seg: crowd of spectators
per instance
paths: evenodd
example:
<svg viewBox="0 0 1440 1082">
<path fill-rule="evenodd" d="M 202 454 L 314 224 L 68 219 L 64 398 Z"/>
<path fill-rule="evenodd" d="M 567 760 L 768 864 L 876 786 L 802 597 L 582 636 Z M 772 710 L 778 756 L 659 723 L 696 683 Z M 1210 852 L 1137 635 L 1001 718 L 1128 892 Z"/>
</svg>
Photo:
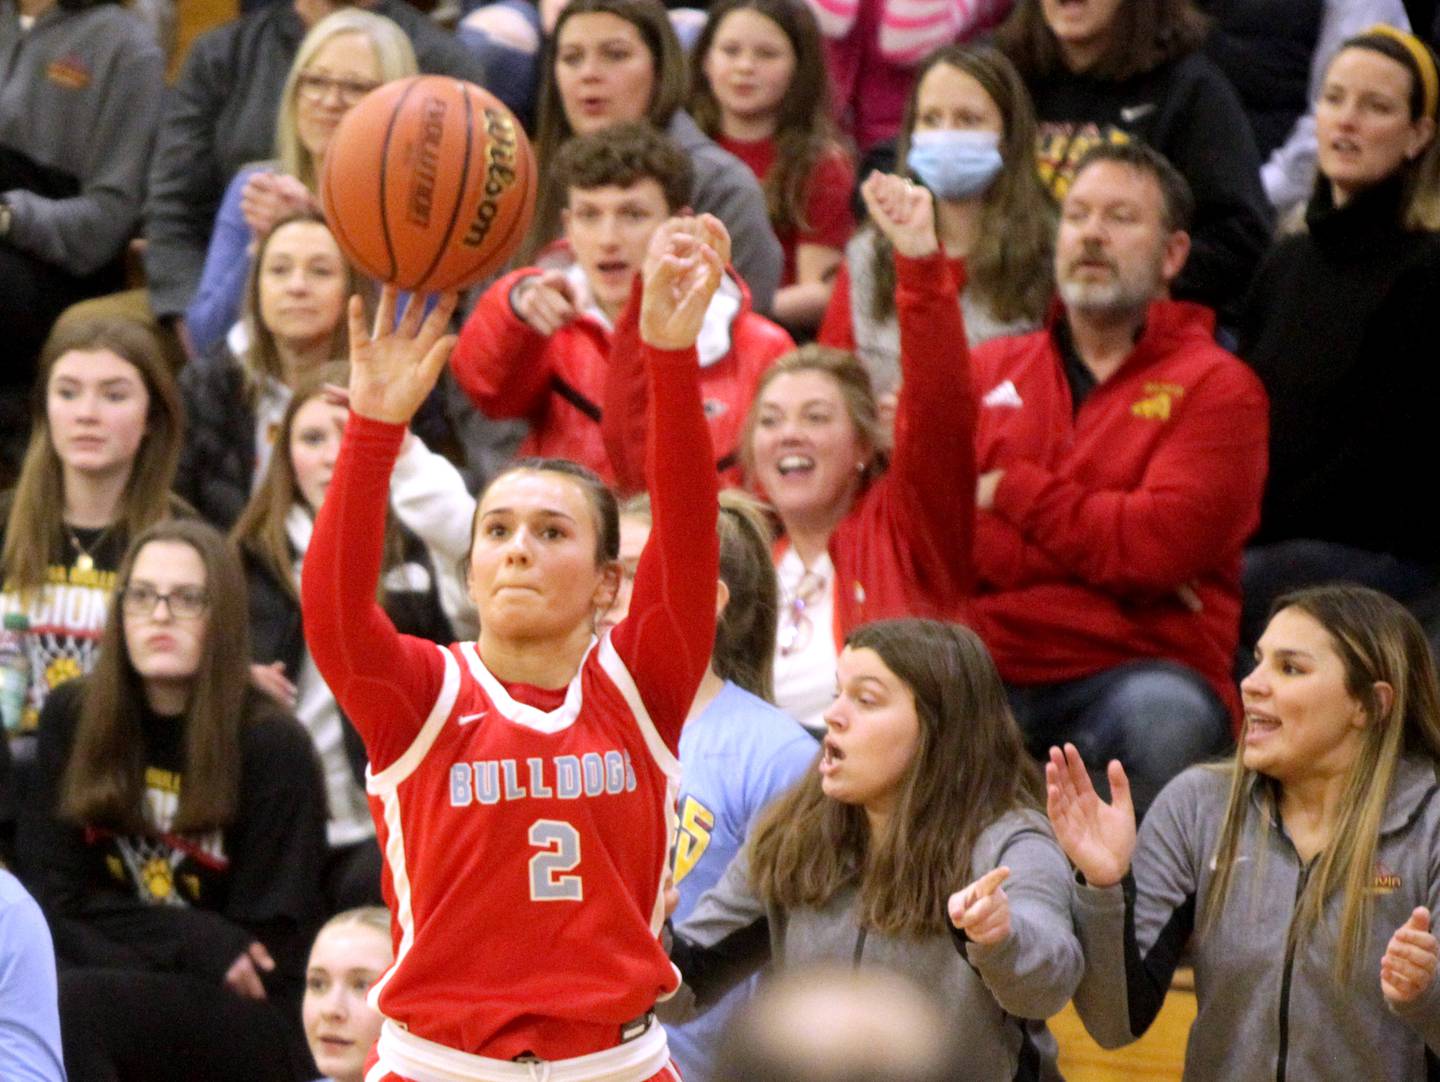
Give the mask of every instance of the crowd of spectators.
<svg viewBox="0 0 1440 1082">
<path fill-rule="evenodd" d="M 668 434 L 648 429 L 636 280 L 653 231 L 686 208 L 723 221 L 734 251 L 696 344 L 714 460 L 727 493 L 722 520 L 722 625 L 745 618 L 711 667 L 718 707 L 694 712 L 675 872 L 685 918 L 719 884 L 681 950 L 709 949 L 727 936 L 724 863 L 817 749 L 846 639 L 870 621 L 914 616 L 968 624 L 993 659 L 1028 756 L 1071 742 L 1107 791 L 1106 760 L 1125 764 L 1140 816 L 1177 773 L 1232 747 L 1243 717 L 1238 689 L 1276 597 L 1338 579 L 1383 590 L 1440 639 L 1440 534 L 1413 509 L 1440 383 L 1427 317 L 1440 295 L 1439 15 L 1433 4 L 1348 0 L 720 0 L 703 10 L 669 10 L 658 0 L 510 0 L 424 10 L 403 0 L 269 0 L 195 39 L 167 87 L 165 48 L 139 14 L 109 0 L 0 0 L 0 472 L 0 611 L 30 680 L 0 750 L 0 861 L 0 928 L 39 927 L 21 882 L 49 920 L 62 1026 L 33 1023 L 35 1077 L 59 1078 L 60 1041 L 73 1078 L 183 1078 L 202 1059 L 208 1078 L 361 1078 L 352 1046 L 374 1038 L 345 988 L 383 972 L 381 855 L 366 801 L 366 753 L 307 650 L 298 580 L 347 421 L 348 298 L 372 317 L 378 288 L 348 264 L 316 196 L 329 142 L 345 112 L 376 86 L 424 71 L 473 80 L 506 101 L 531 131 L 541 179 L 536 214 L 514 265 L 463 298 L 448 372 L 414 423 L 394 469 L 379 601 L 400 630 L 442 643 L 477 633 L 464 571 L 477 490 L 516 454 L 575 459 L 627 498 L 621 556 L 631 570 L 648 533 L 644 461 Z M 715 1026 L 675 1043 L 687 1079 L 710 1077 Z"/>
</svg>

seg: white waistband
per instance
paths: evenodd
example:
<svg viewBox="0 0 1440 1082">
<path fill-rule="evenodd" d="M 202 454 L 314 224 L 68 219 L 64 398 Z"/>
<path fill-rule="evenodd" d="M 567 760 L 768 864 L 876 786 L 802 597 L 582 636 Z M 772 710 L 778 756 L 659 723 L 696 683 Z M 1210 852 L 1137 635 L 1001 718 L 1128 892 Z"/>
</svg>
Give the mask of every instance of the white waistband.
<svg viewBox="0 0 1440 1082">
<path fill-rule="evenodd" d="M 655 1021 L 642 1036 L 611 1049 L 569 1059 L 531 1063 L 500 1060 L 465 1053 L 413 1035 L 388 1019 L 383 1024 L 377 1046 L 379 1066 L 418 1082 L 645 1082 L 669 1064 L 668 1046 L 664 1027 Z"/>
</svg>

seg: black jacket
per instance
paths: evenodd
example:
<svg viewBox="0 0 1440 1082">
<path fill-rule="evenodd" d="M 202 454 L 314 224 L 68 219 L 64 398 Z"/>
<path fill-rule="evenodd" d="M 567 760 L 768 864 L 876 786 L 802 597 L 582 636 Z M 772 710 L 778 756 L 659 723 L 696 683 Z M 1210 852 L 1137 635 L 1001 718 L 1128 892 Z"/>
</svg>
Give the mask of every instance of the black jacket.
<svg viewBox="0 0 1440 1082">
<path fill-rule="evenodd" d="M 226 531 L 237 521 L 249 498 L 256 458 L 255 416 L 247 398 L 243 371 L 223 341 L 211 352 L 190 361 L 180 372 L 179 383 L 188 421 L 173 489 L 208 521 Z"/>
<path fill-rule="evenodd" d="M 250 617 L 252 661 L 261 664 L 282 661 L 287 679 L 297 681 L 306 650 L 299 601 L 278 579 L 270 564 L 248 546 L 241 546 L 246 571 Z M 399 632 L 446 644 L 455 638 L 440 602 L 435 571 L 423 542 L 400 526 L 403 561 L 385 570 L 386 584 L 398 587 L 409 574 L 419 583 L 422 571 L 429 584 L 421 589 L 386 589 L 383 606 Z M 344 724 L 345 749 L 358 783 L 363 787 L 366 756 L 363 744 L 351 724 Z"/>
<path fill-rule="evenodd" d="M 1097 143 L 1141 139 L 1166 156 L 1191 185 L 1196 205 L 1190 256 L 1173 289 L 1176 299 L 1198 301 L 1216 309 L 1225 325 L 1235 319 L 1247 287 L 1271 235 L 1271 209 L 1260 181 L 1260 160 L 1243 110 L 1230 83 L 1202 53 L 1191 53 L 1129 80 L 1113 82 L 1063 72 L 1030 82 L 1041 129 L 1041 170 L 1057 196 L 1062 197 L 1083 154 Z"/>
<path fill-rule="evenodd" d="M 1235 87 L 1248 117 L 1262 163 L 1287 140 L 1297 120 L 1309 110 L 1309 83 L 1312 60 L 1320 38 L 1325 5 L 1323 0 L 1202 0 L 1198 5 L 1213 21 L 1204 50 Z"/>
<path fill-rule="evenodd" d="M 1392 180 L 1353 197 L 1341 210 L 1333 207 L 1328 184 L 1321 184 L 1307 211 L 1308 232 L 1280 240 L 1261 265 L 1240 326 L 1239 352 L 1263 380 L 1271 402 L 1270 469 L 1256 544 L 1303 538 L 1329 541 L 1433 563 L 1440 561 L 1440 527 L 1416 511 L 1434 449 L 1434 408 L 1440 400 L 1440 365 L 1436 364 L 1436 305 L 1440 298 L 1440 235 L 1405 231 L 1399 226 L 1400 184 Z"/>
</svg>

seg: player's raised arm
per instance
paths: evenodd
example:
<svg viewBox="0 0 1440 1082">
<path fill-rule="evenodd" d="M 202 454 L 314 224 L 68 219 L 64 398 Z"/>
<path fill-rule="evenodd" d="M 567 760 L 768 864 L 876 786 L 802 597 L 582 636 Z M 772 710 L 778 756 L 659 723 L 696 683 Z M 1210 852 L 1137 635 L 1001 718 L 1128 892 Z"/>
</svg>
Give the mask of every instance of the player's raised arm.
<svg viewBox="0 0 1440 1082">
<path fill-rule="evenodd" d="M 303 567 L 302 608 L 307 643 L 318 668 L 344 710 L 364 738 L 373 767 L 380 769 L 407 747 L 432 704 L 439 683 L 443 660 L 433 644 L 399 635 L 376 600 L 391 472 L 410 418 L 433 386 L 455 340 L 445 332 L 456 301 L 447 294 L 423 320 L 419 301 L 413 299 L 399 323 L 395 322 L 396 290 L 387 286 L 382 293 L 374 337 L 367 330 L 359 298 L 352 298 L 349 313 L 351 346 L 350 413 L 342 446 Z"/>
<path fill-rule="evenodd" d="M 647 448 L 647 478 L 653 506 L 654 530 L 639 564 L 629 616 L 613 633 L 613 643 L 631 671 L 647 707 L 666 742 L 674 749 L 696 689 L 708 663 L 714 636 L 718 544 L 715 527 L 718 489 L 710 437 L 701 404 L 695 343 L 706 311 L 729 258 L 729 239 L 721 222 L 709 215 L 674 218 L 662 225 L 651 239 L 644 265 L 640 333 L 650 385 L 649 431 L 656 434 Z"/>
</svg>

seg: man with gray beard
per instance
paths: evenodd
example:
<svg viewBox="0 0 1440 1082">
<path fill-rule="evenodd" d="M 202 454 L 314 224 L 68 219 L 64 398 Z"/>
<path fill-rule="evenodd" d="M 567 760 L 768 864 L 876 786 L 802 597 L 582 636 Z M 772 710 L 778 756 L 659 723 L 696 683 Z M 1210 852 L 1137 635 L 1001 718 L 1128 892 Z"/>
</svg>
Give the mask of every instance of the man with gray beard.
<svg viewBox="0 0 1440 1082">
<path fill-rule="evenodd" d="M 1098 146 L 1082 161 L 1062 206 L 1054 266 L 1060 299 L 1045 330 L 985 344 L 973 353 L 980 407 L 975 555 L 978 583 L 971 619 L 995 657 L 1032 754 L 1072 741 L 1102 775 L 1106 761 L 1120 759 L 1132 781 L 1139 811 L 1181 769 L 1226 747 L 1240 706 L 1230 674 L 1238 632 L 1241 546 L 1256 526 L 1266 469 L 1268 406 L 1263 389 L 1248 367 L 1214 343 L 1212 310 L 1168 299 L 1168 287 L 1186 263 L 1193 201 L 1185 181 L 1159 153 L 1140 144 Z"/>
</svg>

